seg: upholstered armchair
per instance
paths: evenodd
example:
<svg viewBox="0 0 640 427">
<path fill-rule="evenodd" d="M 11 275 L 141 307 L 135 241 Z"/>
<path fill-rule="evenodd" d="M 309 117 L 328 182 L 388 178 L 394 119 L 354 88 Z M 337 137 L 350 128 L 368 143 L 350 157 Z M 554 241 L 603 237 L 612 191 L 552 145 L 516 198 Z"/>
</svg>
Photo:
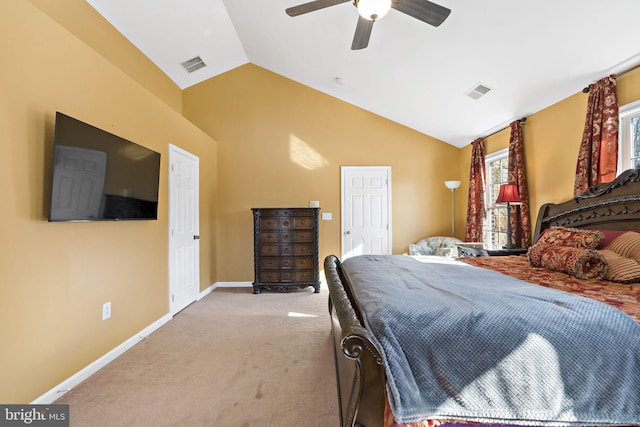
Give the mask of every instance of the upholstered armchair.
<svg viewBox="0 0 640 427">
<path fill-rule="evenodd" d="M 421 240 L 414 244 L 409 244 L 409 255 L 415 256 L 420 255 L 431 255 L 451 257 L 458 257 L 458 251 L 457 244 L 463 242 L 455 237 L 437 236 L 432 237 L 428 237 Z"/>
</svg>

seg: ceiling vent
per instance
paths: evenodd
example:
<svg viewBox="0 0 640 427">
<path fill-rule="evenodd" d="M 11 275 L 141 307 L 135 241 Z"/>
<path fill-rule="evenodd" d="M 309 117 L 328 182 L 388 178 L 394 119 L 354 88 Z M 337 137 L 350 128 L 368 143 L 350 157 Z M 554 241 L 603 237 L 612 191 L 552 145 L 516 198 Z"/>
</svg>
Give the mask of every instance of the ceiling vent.
<svg viewBox="0 0 640 427">
<path fill-rule="evenodd" d="M 191 73 L 206 66 L 206 65 L 203 61 L 199 56 L 198 56 L 191 59 L 181 63 L 182 67 L 188 72 Z"/>
<path fill-rule="evenodd" d="M 465 95 L 471 98 L 476 100 L 487 94 L 488 92 L 492 90 L 491 88 L 483 84 L 479 83 L 472 88 L 472 89 L 468 91 Z"/>
</svg>

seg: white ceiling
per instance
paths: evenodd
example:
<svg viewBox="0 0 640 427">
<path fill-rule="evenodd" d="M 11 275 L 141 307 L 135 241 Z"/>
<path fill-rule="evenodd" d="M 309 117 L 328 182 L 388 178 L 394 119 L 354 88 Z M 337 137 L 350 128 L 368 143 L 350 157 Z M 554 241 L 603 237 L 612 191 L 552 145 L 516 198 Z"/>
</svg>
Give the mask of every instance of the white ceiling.
<svg viewBox="0 0 640 427">
<path fill-rule="evenodd" d="M 480 1 L 432 0 L 453 10 L 447 20 L 436 28 L 394 10 L 375 23 L 368 48 L 356 52 L 350 49 L 358 16 L 357 11 L 350 2 L 295 17 L 286 16 L 285 9 L 307 0 L 86 0 L 183 89 L 247 63 L 254 64 L 458 147 L 506 126 L 513 120 L 532 114 L 579 91 L 589 84 L 610 73 L 618 73 L 640 63 L 640 0 L 490 0 Z M 208 66 L 189 75 L 180 63 L 199 55 Z M 477 101 L 464 95 L 479 83 L 493 89 Z"/>
</svg>

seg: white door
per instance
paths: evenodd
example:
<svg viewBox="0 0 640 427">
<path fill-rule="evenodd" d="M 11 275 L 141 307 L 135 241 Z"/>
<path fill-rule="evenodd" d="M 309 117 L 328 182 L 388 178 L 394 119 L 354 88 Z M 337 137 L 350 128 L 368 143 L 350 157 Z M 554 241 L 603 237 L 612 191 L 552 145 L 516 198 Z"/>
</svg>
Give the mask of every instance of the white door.
<svg viewBox="0 0 640 427">
<path fill-rule="evenodd" d="M 199 158 L 175 146 L 170 145 L 169 156 L 170 169 L 169 178 L 169 236 L 170 246 L 169 250 L 170 302 L 170 314 L 175 314 L 197 299 L 199 294 Z"/>
<path fill-rule="evenodd" d="M 361 254 L 391 254 L 391 167 L 342 167 L 342 259 Z"/>
</svg>

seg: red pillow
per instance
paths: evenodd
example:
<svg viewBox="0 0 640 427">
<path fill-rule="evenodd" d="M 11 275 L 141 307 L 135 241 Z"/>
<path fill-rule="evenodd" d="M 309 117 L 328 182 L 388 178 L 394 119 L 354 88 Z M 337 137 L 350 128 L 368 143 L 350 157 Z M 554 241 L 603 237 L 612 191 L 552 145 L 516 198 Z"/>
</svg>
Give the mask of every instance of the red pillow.
<svg viewBox="0 0 640 427">
<path fill-rule="evenodd" d="M 541 257 L 543 252 L 546 248 L 555 246 L 562 247 L 584 248 L 589 249 L 595 249 L 605 237 L 604 233 L 598 230 L 579 229 L 556 226 L 547 229 L 541 234 L 535 244 L 529 248 L 528 257 L 531 265 L 541 267 Z"/>
<path fill-rule="evenodd" d="M 547 246 L 561 246 L 594 249 L 598 246 L 605 236 L 603 232 L 599 230 L 595 230 L 571 228 L 562 227 L 558 226 L 554 226 L 547 229 L 541 234 L 535 244 L 543 244 Z"/>
<path fill-rule="evenodd" d="M 604 257 L 599 251 L 592 249 L 557 246 L 548 246 L 542 251 L 541 258 L 541 267 L 570 274 L 580 279 L 591 280 L 604 278 L 609 269 L 609 265 Z"/>
</svg>

